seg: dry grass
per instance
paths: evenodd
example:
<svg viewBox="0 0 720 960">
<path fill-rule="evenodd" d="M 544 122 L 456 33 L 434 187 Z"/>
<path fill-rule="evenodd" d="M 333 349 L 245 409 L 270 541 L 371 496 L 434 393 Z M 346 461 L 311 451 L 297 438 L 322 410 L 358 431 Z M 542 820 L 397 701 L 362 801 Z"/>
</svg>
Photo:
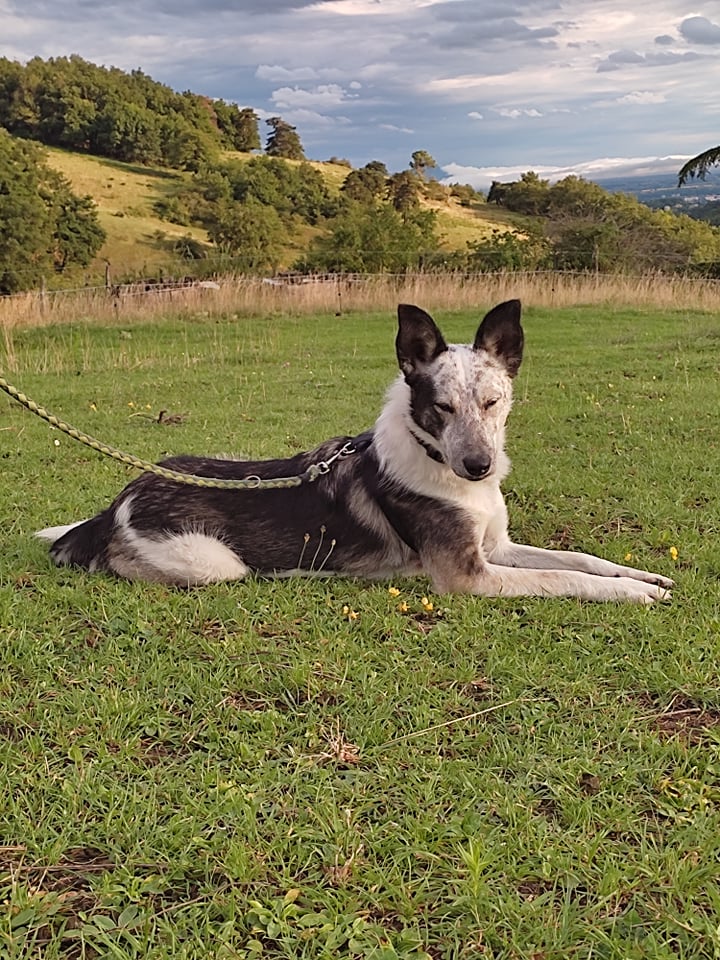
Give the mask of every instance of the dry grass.
<svg viewBox="0 0 720 960">
<path fill-rule="evenodd" d="M 654 275 L 631 277 L 546 273 L 534 274 L 500 273 L 465 277 L 446 275 L 373 276 L 355 280 L 343 279 L 288 285 L 273 285 L 256 278 L 228 277 L 220 281 L 219 289 L 187 288 L 161 292 L 134 292 L 115 297 L 103 288 L 42 294 L 30 293 L 0 299 L 0 328 L 3 338 L 6 369 L 12 369 L 12 334 L 17 328 L 91 320 L 94 324 L 146 322 L 174 315 L 301 315 L 325 312 L 393 311 L 398 302 L 415 302 L 429 309 L 455 310 L 483 306 L 518 296 L 526 306 L 557 307 L 584 305 L 670 309 L 716 310 L 720 302 L 720 284 L 716 281 Z"/>
<path fill-rule="evenodd" d="M 106 260 L 111 263 L 114 276 L 139 272 L 145 275 L 154 275 L 160 267 L 171 271 L 175 258 L 171 249 L 173 241 L 189 234 L 201 243 L 207 243 L 207 232 L 194 226 L 183 226 L 163 220 L 156 214 L 154 203 L 182 183 L 187 176 L 177 171 L 130 164 L 49 147 L 47 151 L 49 165 L 64 175 L 79 195 L 91 195 L 97 206 L 99 220 L 107 235 L 106 241 L 88 271 L 91 276 L 103 277 Z"/>
</svg>

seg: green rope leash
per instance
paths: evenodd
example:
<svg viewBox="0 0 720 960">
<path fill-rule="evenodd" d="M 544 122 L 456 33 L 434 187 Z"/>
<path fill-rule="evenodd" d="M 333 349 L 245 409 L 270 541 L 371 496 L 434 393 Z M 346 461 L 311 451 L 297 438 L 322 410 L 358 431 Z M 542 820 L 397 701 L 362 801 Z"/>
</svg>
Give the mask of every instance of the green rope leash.
<svg viewBox="0 0 720 960">
<path fill-rule="evenodd" d="M 356 452 L 351 442 L 347 443 L 329 459 L 313 464 L 301 475 L 265 479 L 255 476 L 239 479 L 207 478 L 172 470 L 120 451 L 75 428 L 51 414 L 0 376 L 0 388 L 24 407 L 57 429 L 87 446 L 119 462 L 172 481 L 204 488 L 234 489 L 240 490 L 279 489 L 296 487 L 305 482 L 313 482 L 320 476 L 328 473 L 333 462 Z"/>
</svg>

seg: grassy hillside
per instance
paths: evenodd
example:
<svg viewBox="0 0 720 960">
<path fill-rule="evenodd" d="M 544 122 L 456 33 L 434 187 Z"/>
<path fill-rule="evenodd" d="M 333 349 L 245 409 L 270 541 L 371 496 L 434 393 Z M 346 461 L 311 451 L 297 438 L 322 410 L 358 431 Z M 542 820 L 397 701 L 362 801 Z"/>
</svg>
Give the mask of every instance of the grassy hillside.
<svg viewBox="0 0 720 960">
<path fill-rule="evenodd" d="M 91 195 L 98 207 L 100 221 L 107 234 L 107 240 L 90 270 L 103 275 L 105 260 L 109 261 L 115 274 L 134 272 L 153 274 L 161 267 L 177 259 L 172 251 L 173 241 L 189 233 L 198 240 L 208 242 L 205 230 L 170 223 L 159 218 L 154 211 L 154 203 L 175 186 L 186 174 L 159 168 L 146 167 L 50 148 L 48 152 L 48 162 L 68 179 L 77 193 Z"/>
<path fill-rule="evenodd" d="M 48 152 L 48 162 L 69 180 L 76 193 L 92 195 L 98 207 L 100 221 L 107 234 L 107 240 L 89 272 L 98 278 L 104 276 L 105 262 L 109 260 L 114 277 L 129 274 L 154 275 L 162 268 L 169 272 L 178 273 L 177 258 L 172 249 L 176 240 L 189 234 L 198 241 L 207 242 L 206 232 L 200 228 L 178 225 L 159 219 L 153 205 L 176 188 L 188 174 L 178 171 L 142 166 L 50 148 Z M 448 250 L 463 249 L 468 241 L 480 239 L 498 225 L 507 225 L 510 217 L 493 206 L 474 210 L 463 207 L 452 197 L 444 201 L 427 201 L 427 205 L 437 212 L 439 231 Z M 339 191 L 349 169 L 343 165 L 326 162 L 312 162 L 312 166 L 321 172 L 331 191 Z M 285 267 L 292 263 L 316 231 L 306 226 L 288 241 Z M 248 159 L 250 154 L 228 153 L 235 160 Z"/>
</svg>

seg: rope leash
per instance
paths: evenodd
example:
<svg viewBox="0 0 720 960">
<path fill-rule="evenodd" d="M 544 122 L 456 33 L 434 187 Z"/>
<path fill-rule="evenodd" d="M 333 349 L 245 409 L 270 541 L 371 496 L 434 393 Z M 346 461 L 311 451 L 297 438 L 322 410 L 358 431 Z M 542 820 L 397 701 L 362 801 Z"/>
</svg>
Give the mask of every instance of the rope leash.
<svg viewBox="0 0 720 960">
<path fill-rule="evenodd" d="M 313 483 L 318 477 L 328 473 L 333 463 L 355 453 L 356 449 L 351 441 L 346 442 L 332 457 L 309 466 L 305 472 L 299 475 L 264 479 L 256 476 L 239 479 L 232 479 L 205 477 L 175 471 L 125 453 L 75 428 L 51 414 L 0 376 L 0 388 L 24 407 L 57 429 L 83 444 L 119 462 L 174 482 L 206 488 L 245 490 L 276 489 L 285 489 L 299 486 L 303 483 Z"/>
</svg>

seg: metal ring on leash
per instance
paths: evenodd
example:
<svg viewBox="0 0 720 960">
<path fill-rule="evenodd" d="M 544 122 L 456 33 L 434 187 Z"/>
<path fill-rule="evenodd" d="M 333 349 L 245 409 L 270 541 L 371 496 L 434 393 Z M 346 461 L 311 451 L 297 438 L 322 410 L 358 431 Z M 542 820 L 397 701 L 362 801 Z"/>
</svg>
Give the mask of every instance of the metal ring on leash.
<svg viewBox="0 0 720 960">
<path fill-rule="evenodd" d="M 264 479 L 257 476 L 235 479 L 205 477 L 180 472 L 143 460 L 114 448 L 75 428 L 51 414 L 0 376 L 0 388 L 24 407 L 70 437 L 99 452 L 122 463 L 175 482 L 206 488 L 245 490 L 284 489 L 299 486 L 305 482 L 313 482 L 317 477 L 328 473 L 333 462 L 355 452 L 352 441 L 346 442 L 343 447 L 327 460 L 310 466 L 303 474 L 287 477 L 268 478 Z"/>
</svg>

